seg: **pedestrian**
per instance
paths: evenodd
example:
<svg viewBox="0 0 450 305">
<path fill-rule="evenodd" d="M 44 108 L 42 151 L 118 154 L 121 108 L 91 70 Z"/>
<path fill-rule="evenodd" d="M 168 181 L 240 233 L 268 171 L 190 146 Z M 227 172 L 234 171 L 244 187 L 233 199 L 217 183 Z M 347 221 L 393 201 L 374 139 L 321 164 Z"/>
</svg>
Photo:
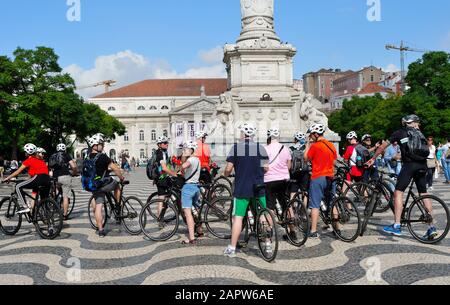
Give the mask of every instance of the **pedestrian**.
<svg viewBox="0 0 450 305">
<path fill-rule="evenodd" d="M 400 146 L 399 146 L 397 141 L 395 141 L 386 149 L 384 157 L 385 162 L 388 168 L 389 172 L 394 174 L 399 175 L 401 170 L 401 155 Z"/>
<path fill-rule="evenodd" d="M 0 156 L 0 179 L 3 180 L 4 176 L 3 178 L 3 174 L 5 170 L 5 161 L 3 156 L 1 154 Z"/>
<path fill-rule="evenodd" d="M 449 136 L 447 144 L 443 146 L 442 152 L 441 163 L 444 173 L 446 181 L 443 183 L 450 184 L 450 138 Z"/>
<path fill-rule="evenodd" d="M 441 165 L 441 161 L 443 152 L 443 147 L 442 143 L 439 143 L 439 144 L 436 151 L 436 157 L 437 161 L 436 166 L 436 174 L 435 178 L 437 179 L 438 177 L 441 173 L 441 169 L 442 169 Z"/>
<path fill-rule="evenodd" d="M 136 161 L 134 157 L 132 157 L 131 162 L 131 167 L 134 168 L 136 167 Z"/>
<path fill-rule="evenodd" d="M 427 173 L 426 180 L 427 178 L 427 183 L 428 191 L 433 191 L 433 183 L 434 175 L 436 168 L 437 159 L 436 158 L 436 148 L 433 144 L 434 140 L 433 137 L 429 136 L 427 140 L 428 142 L 428 146 L 430 150 L 430 153 L 427 159 L 427 169 L 428 167 Z"/>
</svg>

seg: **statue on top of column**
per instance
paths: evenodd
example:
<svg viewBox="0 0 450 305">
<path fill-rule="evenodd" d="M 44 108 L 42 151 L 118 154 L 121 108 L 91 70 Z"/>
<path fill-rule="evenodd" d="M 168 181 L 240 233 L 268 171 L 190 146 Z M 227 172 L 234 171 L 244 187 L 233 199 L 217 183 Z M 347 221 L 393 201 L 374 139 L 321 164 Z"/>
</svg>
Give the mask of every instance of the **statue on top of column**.
<svg viewBox="0 0 450 305">
<path fill-rule="evenodd" d="M 242 19 L 244 19 L 248 17 L 261 16 L 266 16 L 273 17 L 274 11 L 274 0 L 241 0 L 241 5 Z"/>
</svg>

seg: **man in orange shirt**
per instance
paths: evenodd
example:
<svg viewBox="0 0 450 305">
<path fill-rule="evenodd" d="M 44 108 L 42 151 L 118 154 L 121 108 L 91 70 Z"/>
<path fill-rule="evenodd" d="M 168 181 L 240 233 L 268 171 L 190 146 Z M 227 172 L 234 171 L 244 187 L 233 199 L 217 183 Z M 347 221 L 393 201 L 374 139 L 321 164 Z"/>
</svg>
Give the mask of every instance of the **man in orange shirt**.
<svg viewBox="0 0 450 305">
<path fill-rule="evenodd" d="M 311 229 L 309 237 L 314 239 L 319 237 L 317 230 L 317 226 L 319 218 L 319 211 L 322 201 L 328 204 L 327 201 L 332 198 L 326 193 L 331 191 L 331 185 L 334 174 L 334 163 L 337 158 L 337 153 L 334 145 L 325 139 L 323 135 L 325 132 L 325 126 L 321 124 L 313 124 L 308 131 L 309 139 L 305 152 L 305 159 L 311 162 L 312 166 L 312 173 L 309 194 L 309 209 L 311 209 Z M 309 144 L 312 140 L 313 144 Z"/>
<path fill-rule="evenodd" d="M 207 184 L 212 182 L 212 178 L 210 173 L 211 155 L 211 151 L 209 145 L 205 143 L 206 141 L 207 133 L 202 131 L 196 133 L 196 136 L 198 148 L 195 153 L 195 156 L 199 158 L 200 162 L 201 169 L 200 176 L 200 181 Z"/>
</svg>

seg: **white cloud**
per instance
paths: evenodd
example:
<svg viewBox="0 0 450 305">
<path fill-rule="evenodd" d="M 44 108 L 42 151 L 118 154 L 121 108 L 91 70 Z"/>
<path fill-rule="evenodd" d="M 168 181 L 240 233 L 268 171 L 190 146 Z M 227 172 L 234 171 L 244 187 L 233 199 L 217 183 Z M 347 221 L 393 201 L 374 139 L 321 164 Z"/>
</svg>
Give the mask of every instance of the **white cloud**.
<svg viewBox="0 0 450 305">
<path fill-rule="evenodd" d="M 384 67 L 383 71 L 388 72 L 397 72 L 401 70 L 394 64 L 390 64 L 385 68 Z"/>
<path fill-rule="evenodd" d="M 70 73 L 75 80 L 78 87 L 86 86 L 103 81 L 112 79 L 117 81 L 116 87 L 112 89 L 124 86 L 136 82 L 147 79 L 182 78 L 203 78 L 226 77 L 225 67 L 222 62 L 223 52 L 221 47 L 216 47 L 210 50 L 206 50 L 198 52 L 197 64 L 183 72 L 179 72 L 172 68 L 170 64 L 164 60 L 153 61 L 145 57 L 130 50 L 122 51 L 115 54 L 101 56 L 97 57 L 92 68 L 86 70 L 75 64 L 70 65 L 64 69 L 64 72 Z M 86 98 L 100 94 L 104 92 L 104 87 L 100 86 L 95 88 L 88 88 L 78 91 L 79 94 Z"/>
</svg>

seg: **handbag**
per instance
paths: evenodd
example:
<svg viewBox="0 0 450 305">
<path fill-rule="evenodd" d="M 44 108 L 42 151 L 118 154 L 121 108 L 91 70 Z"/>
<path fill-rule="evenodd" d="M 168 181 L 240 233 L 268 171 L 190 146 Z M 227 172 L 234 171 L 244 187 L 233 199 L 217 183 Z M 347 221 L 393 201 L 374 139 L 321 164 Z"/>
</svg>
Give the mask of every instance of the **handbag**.
<svg viewBox="0 0 450 305">
<path fill-rule="evenodd" d="M 436 164 L 435 159 L 427 159 L 427 167 L 430 169 L 436 168 Z"/>
</svg>

